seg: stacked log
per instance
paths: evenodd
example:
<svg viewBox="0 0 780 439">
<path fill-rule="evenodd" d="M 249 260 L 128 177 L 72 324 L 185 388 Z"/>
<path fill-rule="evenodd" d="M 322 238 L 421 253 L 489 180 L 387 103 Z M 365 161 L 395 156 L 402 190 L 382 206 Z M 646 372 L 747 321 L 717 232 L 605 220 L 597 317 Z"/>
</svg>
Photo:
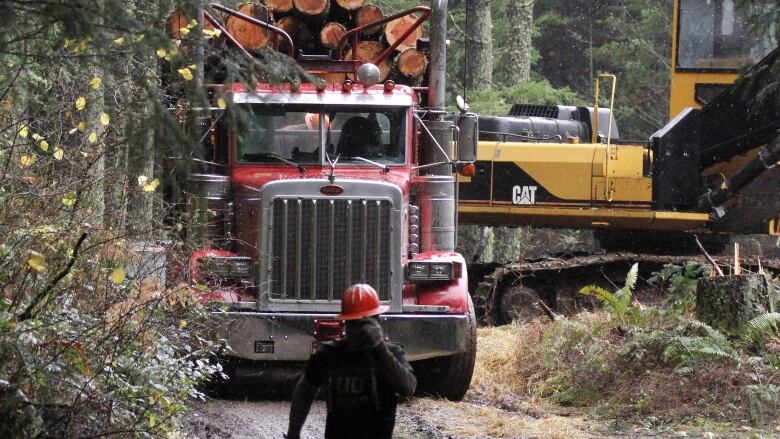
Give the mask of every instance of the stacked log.
<svg viewBox="0 0 780 439">
<path fill-rule="evenodd" d="M 365 5 L 357 10 L 355 20 L 356 27 L 361 27 L 380 20 L 384 18 L 384 15 L 381 9 L 375 5 Z M 379 25 L 367 28 L 361 32 L 366 37 L 378 36 L 383 29 L 383 26 Z"/>
<path fill-rule="evenodd" d="M 380 7 L 361 0 L 262 0 L 262 3 L 256 2 L 241 3 L 232 8 L 239 12 L 280 28 L 290 35 L 296 50 L 295 56 L 302 54 L 327 56 L 334 60 L 341 43 L 341 60 L 352 60 L 353 49 L 357 60 L 361 62 L 373 62 L 392 45 L 398 41 L 396 48 L 388 53 L 378 65 L 380 72 L 380 80 L 392 79 L 396 83 L 419 86 L 427 70 L 428 60 L 426 51 L 417 49 L 417 40 L 423 36 L 423 26 L 416 27 L 405 39 L 400 37 L 417 22 L 419 14 L 406 15 L 384 24 L 370 25 L 384 19 L 384 13 Z M 274 38 L 273 32 L 226 13 L 219 17 L 228 32 L 242 47 L 248 50 L 263 48 L 278 42 L 277 50 L 287 54 L 290 49 L 285 39 L 280 37 Z M 168 17 L 167 27 L 170 38 L 183 40 L 188 32 L 180 30 L 190 23 L 189 18 L 177 10 Z M 344 73 L 321 73 L 321 77 L 332 83 L 344 81 Z M 347 33 L 352 29 L 366 26 L 357 36 L 357 47 L 351 47 L 356 41 L 351 35 L 347 41 L 342 41 Z M 206 23 L 204 27 L 211 29 L 211 23 Z M 345 76 L 354 79 L 352 73 Z"/>
<path fill-rule="evenodd" d="M 382 44 L 376 41 L 364 41 L 359 43 L 355 52 L 355 59 L 360 61 L 361 63 L 374 62 L 375 60 L 385 49 Z M 388 78 L 391 70 L 391 63 L 389 59 L 385 59 L 377 65 L 378 66 L 380 73 L 379 81 L 384 81 Z M 346 60 L 353 60 L 352 49 L 349 49 L 343 58 Z M 354 80 L 354 75 L 350 74 L 346 74 L 348 78 Z"/>
<path fill-rule="evenodd" d="M 240 44 L 246 49 L 256 49 L 264 47 L 268 44 L 270 36 L 270 32 L 266 29 L 234 16 L 228 16 L 225 22 L 225 28 L 236 40 Z M 269 22 L 270 16 L 269 10 L 266 6 L 259 3 L 244 3 L 236 7 L 237 11 L 266 23 Z"/>
</svg>

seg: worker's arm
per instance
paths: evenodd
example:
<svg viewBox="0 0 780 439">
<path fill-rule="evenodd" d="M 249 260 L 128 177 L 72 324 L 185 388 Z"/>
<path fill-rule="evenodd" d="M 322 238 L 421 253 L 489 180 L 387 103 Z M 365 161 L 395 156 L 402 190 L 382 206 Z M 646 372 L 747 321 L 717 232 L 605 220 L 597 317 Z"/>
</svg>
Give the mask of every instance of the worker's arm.
<svg viewBox="0 0 780 439">
<path fill-rule="evenodd" d="M 286 437 L 288 439 L 299 439 L 301 430 L 307 417 L 313 401 L 319 388 L 308 383 L 304 374 L 297 384 L 292 397 L 288 430 Z"/>
<path fill-rule="evenodd" d="M 417 381 L 415 376 L 401 349 L 397 347 L 393 347 L 393 353 L 387 343 L 381 342 L 374 348 L 372 352 L 378 364 L 379 368 L 388 379 L 397 394 L 404 396 L 410 396 L 414 394 L 417 385 Z"/>
</svg>

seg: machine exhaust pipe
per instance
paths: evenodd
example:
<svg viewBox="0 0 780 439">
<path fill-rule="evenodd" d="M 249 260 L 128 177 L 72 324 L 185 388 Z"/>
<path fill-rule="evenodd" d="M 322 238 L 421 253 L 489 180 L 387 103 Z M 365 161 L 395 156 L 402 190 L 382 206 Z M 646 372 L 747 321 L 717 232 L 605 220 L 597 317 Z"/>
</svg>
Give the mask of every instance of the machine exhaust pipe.
<svg viewBox="0 0 780 439">
<path fill-rule="evenodd" d="M 698 206 L 699 210 L 704 212 L 717 210 L 727 199 L 738 194 L 740 190 L 762 174 L 765 171 L 775 166 L 780 159 L 780 135 L 779 135 L 760 151 L 757 157 L 752 160 L 745 166 L 725 181 L 724 185 L 720 187 L 708 190 L 705 194 L 701 195 L 698 200 Z"/>
</svg>

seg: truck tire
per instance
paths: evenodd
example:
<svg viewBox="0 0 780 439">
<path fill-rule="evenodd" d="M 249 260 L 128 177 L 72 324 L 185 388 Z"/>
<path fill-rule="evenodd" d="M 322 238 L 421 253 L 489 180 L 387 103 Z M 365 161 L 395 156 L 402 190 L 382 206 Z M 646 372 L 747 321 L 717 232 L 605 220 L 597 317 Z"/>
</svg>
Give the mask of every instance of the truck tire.
<svg viewBox="0 0 780 439">
<path fill-rule="evenodd" d="M 466 351 L 462 353 L 416 362 L 413 365 L 418 381 L 418 394 L 438 396 L 454 401 L 459 401 L 463 399 L 470 386 L 476 359 L 477 337 L 477 327 L 474 306 L 470 296 L 468 302 Z"/>
</svg>

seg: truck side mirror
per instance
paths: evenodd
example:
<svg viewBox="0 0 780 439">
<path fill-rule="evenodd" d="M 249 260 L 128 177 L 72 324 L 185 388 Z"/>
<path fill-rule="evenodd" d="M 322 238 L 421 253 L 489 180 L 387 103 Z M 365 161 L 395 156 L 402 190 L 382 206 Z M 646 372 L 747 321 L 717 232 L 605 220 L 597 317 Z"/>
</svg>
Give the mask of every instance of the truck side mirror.
<svg viewBox="0 0 780 439">
<path fill-rule="evenodd" d="M 457 157 L 459 162 L 473 162 L 476 158 L 476 151 L 479 133 L 478 128 L 478 119 L 477 115 L 468 111 L 468 106 L 460 95 L 456 100 L 458 107 L 461 111 L 457 116 L 456 124 L 458 128 L 458 146 Z"/>
</svg>

